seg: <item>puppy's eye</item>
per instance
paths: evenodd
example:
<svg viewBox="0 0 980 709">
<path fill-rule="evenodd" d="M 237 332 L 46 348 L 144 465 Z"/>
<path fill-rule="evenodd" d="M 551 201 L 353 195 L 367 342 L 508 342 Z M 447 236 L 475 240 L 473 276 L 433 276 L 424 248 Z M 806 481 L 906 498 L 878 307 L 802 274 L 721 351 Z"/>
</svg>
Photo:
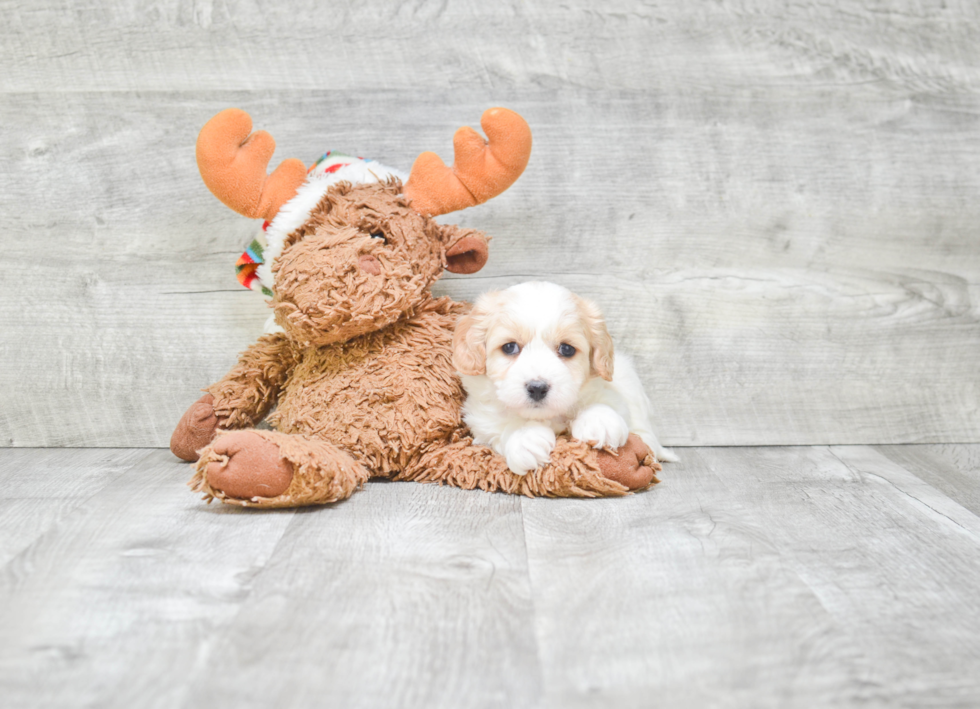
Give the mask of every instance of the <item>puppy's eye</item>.
<svg viewBox="0 0 980 709">
<path fill-rule="evenodd" d="M 509 342 L 500 347 L 504 354 L 509 355 L 517 355 L 520 351 L 520 346 L 515 342 Z"/>
<path fill-rule="evenodd" d="M 376 239 L 381 239 L 384 243 L 388 244 L 387 239 L 383 233 L 381 232 L 375 232 L 370 234 L 371 238 Z"/>
<path fill-rule="evenodd" d="M 558 349 L 558 353 L 561 357 L 570 358 L 576 354 L 576 349 L 572 346 L 566 343 L 562 343 Z"/>
</svg>

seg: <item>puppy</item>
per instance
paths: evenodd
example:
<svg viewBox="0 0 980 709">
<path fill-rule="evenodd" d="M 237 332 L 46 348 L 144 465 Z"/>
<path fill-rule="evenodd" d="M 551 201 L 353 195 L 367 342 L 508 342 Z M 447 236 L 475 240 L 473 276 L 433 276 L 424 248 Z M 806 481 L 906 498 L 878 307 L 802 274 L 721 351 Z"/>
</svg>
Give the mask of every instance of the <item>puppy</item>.
<svg viewBox="0 0 980 709">
<path fill-rule="evenodd" d="M 479 296 L 472 311 L 460 320 L 454 334 L 454 365 L 460 373 L 467 396 L 462 415 L 477 444 L 487 445 L 506 458 L 509 469 L 522 475 L 548 462 L 558 434 L 569 431 L 572 436 L 599 448 L 624 446 L 630 432 L 636 433 L 661 461 L 676 461 L 677 457 L 659 444 L 650 424 L 650 404 L 630 359 L 614 353 L 613 344 L 598 306 L 551 282 L 529 282 Z"/>
</svg>

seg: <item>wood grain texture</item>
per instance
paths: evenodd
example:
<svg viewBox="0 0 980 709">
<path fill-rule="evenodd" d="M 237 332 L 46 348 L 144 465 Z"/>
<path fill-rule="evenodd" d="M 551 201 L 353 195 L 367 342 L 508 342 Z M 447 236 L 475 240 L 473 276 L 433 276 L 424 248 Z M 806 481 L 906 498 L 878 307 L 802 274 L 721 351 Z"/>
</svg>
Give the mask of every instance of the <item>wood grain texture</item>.
<svg viewBox="0 0 980 709">
<path fill-rule="evenodd" d="M 78 507 L 86 505 L 105 488 L 117 481 L 120 476 L 148 457 L 146 450 L 64 449 L 0 449 L 0 520 L 0 566 L 5 565 Z"/>
<path fill-rule="evenodd" d="M 300 511 L 260 511 L 204 504 L 183 485 L 190 468 L 161 450 L 0 450 L 0 487 L 7 501 L 31 495 L 45 522 L 42 530 L 26 514 L 0 515 L 0 540 L 21 540 L 0 559 L 0 696 L 5 709 L 84 706 L 222 709 L 226 707 L 649 707 L 972 707 L 980 703 L 979 516 L 912 471 L 868 446 L 682 449 L 683 462 L 667 466 L 661 484 L 644 493 L 616 500 L 534 500 L 412 483 L 370 483 L 345 503 Z M 952 468 L 968 472 L 980 450 L 973 446 L 903 446 L 918 470 Z"/>
<path fill-rule="evenodd" d="M 0 52 L 0 162 L 0 241 L 4 255 L 0 297 L 0 445 L 161 446 L 199 389 L 222 375 L 259 331 L 267 313 L 260 299 L 237 288 L 231 266 L 257 226 L 223 208 L 202 186 L 192 159 L 195 133 L 216 110 L 239 104 L 278 139 L 278 155 L 311 159 L 327 148 L 369 155 L 404 169 L 426 148 L 450 158 L 452 131 L 494 104 L 509 105 L 527 117 L 536 136 L 528 171 L 512 190 L 488 204 L 448 218 L 493 234 L 489 266 L 476 276 L 447 278 L 438 291 L 461 298 L 530 278 L 555 279 L 602 304 L 621 348 L 636 354 L 659 413 L 661 439 L 672 445 L 954 442 L 980 440 L 980 305 L 980 41 L 975 3 L 834 3 L 720 2 L 705 7 L 620 1 L 606 4 L 369 2 L 325 10 L 300 3 L 196 3 L 171 7 L 154 2 L 7 2 L 11 24 Z M 362 51 L 367 36 L 384 51 Z"/>
<path fill-rule="evenodd" d="M 980 693 L 980 615 L 975 592 L 980 525 L 977 517 L 869 448 L 686 449 L 683 464 L 667 468 L 663 484 L 622 504 L 524 501 L 528 551 L 547 706 L 649 706 L 652 698 L 664 706 L 760 707 L 863 706 L 969 706 Z"/>
<path fill-rule="evenodd" d="M 434 91 L 475 87 L 493 92 L 521 85 L 544 89 L 570 85 L 591 89 L 646 89 L 662 85 L 679 92 L 695 88 L 765 88 L 803 77 L 829 83 L 861 81 L 888 82 L 927 91 L 977 85 L 980 75 L 974 53 L 962 51 L 980 41 L 980 11 L 971 0 L 904 0 L 882 4 L 850 0 L 786 3 L 776 0 L 725 0 L 700 6 L 631 0 L 551 2 L 410 0 L 320 4 L 312 1 L 235 0 L 162 3 L 155 0 L 117 0 L 113 3 L 6 0 L 4 7 L 11 31 L 0 51 L 1 91 L 85 91 L 264 90 L 286 86 L 304 89 L 362 90 L 404 88 Z"/>
<path fill-rule="evenodd" d="M 254 578 L 249 596 L 234 622 L 214 640 L 212 660 L 191 678 L 190 701 L 193 706 L 267 707 L 272 705 L 359 707 L 535 707 L 540 695 L 540 674 L 532 620 L 534 600 L 530 597 L 520 498 L 482 494 L 419 484 L 375 483 L 342 504 L 297 515 L 264 570 Z"/>
<path fill-rule="evenodd" d="M 265 565 L 294 514 L 290 511 L 266 515 L 241 515 L 231 508 L 203 506 L 183 485 L 189 475 L 188 465 L 178 464 L 168 451 L 140 451 L 140 459 L 89 500 L 66 515 L 0 568 L 0 694 L 6 707 L 146 706 L 151 707 L 181 706 L 188 688 L 182 679 L 209 658 L 209 641 L 218 626 L 229 623 L 244 599 L 254 573 Z M 16 518 L 5 517 L 0 521 L 4 534 L 18 522 Z M 116 456 L 117 466 L 133 454 L 124 452 Z M 40 475 L 44 467 L 27 466 Z"/>
<path fill-rule="evenodd" d="M 880 453 L 896 464 L 907 470 L 975 514 L 980 515 L 980 445 L 944 445 L 902 446 L 882 446 L 874 448 Z"/>
<path fill-rule="evenodd" d="M 128 469 L 88 503 L 67 515 L 0 568 L 0 692 L 5 707 L 162 707 L 331 706 L 496 707 L 533 706 L 540 691 L 519 498 L 414 484 L 373 484 L 346 503 L 299 512 L 254 512 L 203 503 L 183 485 L 191 470 L 165 451 L 141 452 L 134 466 L 131 452 L 99 453 Z M 4 450 L 4 461 L 32 459 L 27 469 L 40 472 L 47 464 L 48 453 L 31 450 L 16 456 Z M 13 531 L 19 519 L 0 518 L 0 535 Z M 3 467 L 0 480 L 17 486 L 16 470 Z M 55 500 L 61 492 L 41 487 L 35 494 Z"/>
</svg>

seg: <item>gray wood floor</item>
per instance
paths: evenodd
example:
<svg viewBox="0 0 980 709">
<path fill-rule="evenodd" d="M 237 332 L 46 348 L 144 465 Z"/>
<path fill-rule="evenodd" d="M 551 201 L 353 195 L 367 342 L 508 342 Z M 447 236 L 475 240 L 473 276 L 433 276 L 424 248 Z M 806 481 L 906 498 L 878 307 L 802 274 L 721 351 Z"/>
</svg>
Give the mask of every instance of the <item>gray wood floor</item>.
<svg viewBox="0 0 980 709">
<path fill-rule="evenodd" d="M 980 445 L 684 448 L 682 463 L 668 467 L 660 487 L 619 500 L 534 500 L 414 484 L 372 483 L 346 503 L 311 510 L 259 512 L 202 503 L 183 486 L 189 470 L 161 449 L 0 449 L 0 703 L 5 707 L 723 707 L 975 707 L 980 700 Z"/>
</svg>

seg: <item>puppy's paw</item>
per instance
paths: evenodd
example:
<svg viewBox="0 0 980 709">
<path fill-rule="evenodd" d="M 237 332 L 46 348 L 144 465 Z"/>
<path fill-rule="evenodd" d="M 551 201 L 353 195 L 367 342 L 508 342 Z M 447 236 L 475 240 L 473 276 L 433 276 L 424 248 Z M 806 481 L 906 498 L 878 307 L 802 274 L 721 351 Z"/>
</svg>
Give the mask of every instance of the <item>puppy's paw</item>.
<svg viewBox="0 0 980 709">
<path fill-rule="evenodd" d="M 508 466 L 513 473 L 520 475 L 524 475 L 533 470 L 548 463 L 556 442 L 556 436 L 552 429 L 544 425 L 537 424 L 523 426 L 511 435 L 505 445 L 505 456 Z"/>
<path fill-rule="evenodd" d="M 610 407 L 604 404 L 594 404 L 581 411 L 572 424 L 571 431 L 573 438 L 589 443 L 595 448 L 620 448 L 625 444 L 629 435 L 629 429 L 625 420 Z"/>
<path fill-rule="evenodd" d="M 679 462 L 680 458 L 672 451 L 661 446 L 653 447 L 654 454 L 657 461 L 666 462 Z"/>
</svg>

